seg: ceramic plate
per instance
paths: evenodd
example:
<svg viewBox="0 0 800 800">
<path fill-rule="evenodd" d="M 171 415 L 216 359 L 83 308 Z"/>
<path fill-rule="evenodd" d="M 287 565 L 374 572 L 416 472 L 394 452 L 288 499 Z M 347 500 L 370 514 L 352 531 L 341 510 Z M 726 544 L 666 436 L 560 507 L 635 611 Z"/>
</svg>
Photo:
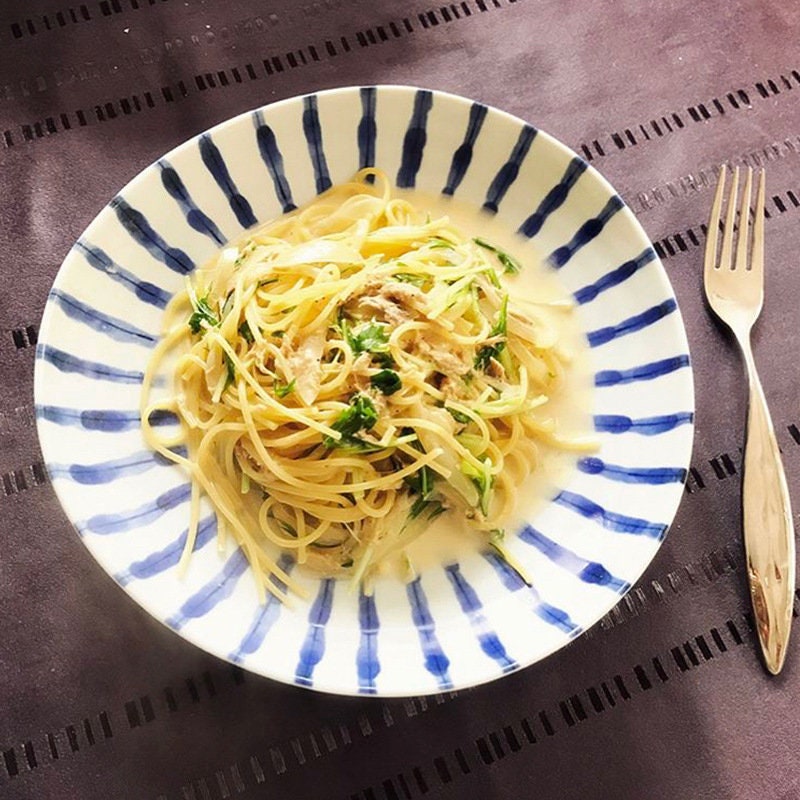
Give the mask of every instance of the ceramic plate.
<svg viewBox="0 0 800 800">
<path fill-rule="evenodd" d="M 503 112 L 454 95 L 402 86 L 346 88 L 294 98 L 238 116 L 179 146 L 132 180 L 94 220 L 68 254 L 52 287 L 42 322 L 34 382 L 38 428 L 46 465 L 63 508 L 96 561 L 145 609 L 195 645 L 269 678 L 339 694 L 411 695 L 456 689 L 488 681 L 538 661 L 568 643 L 609 611 L 654 558 L 678 506 L 689 461 L 693 429 L 693 387 L 686 336 L 670 283 L 642 228 L 610 185 L 573 152 L 532 125 Z M 310 201 L 318 193 L 371 164 L 381 168 L 400 186 L 450 195 L 519 231 L 520 252 L 543 253 L 576 304 L 594 375 L 592 418 L 600 449 L 581 459 L 552 499 L 509 538 L 509 547 L 533 581 L 530 587 L 493 552 L 465 552 L 463 559 L 425 568 L 413 582 L 381 581 L 371 597 L 352 590 L 347 583 L 302 577 L 309 599 L 261 604 L 245 558 L 233 542 L 222 554 L 216 544 L 214 515 L 206 508 L 189 570 L 181 579 L 175 570 L 187 529 L 189 489 L 184 471 L 155 457 L 142 442 L 138 409 L 142 373 L 160 333 L 164 306 L 192 271 L 247 228 Z"/>
</svg>

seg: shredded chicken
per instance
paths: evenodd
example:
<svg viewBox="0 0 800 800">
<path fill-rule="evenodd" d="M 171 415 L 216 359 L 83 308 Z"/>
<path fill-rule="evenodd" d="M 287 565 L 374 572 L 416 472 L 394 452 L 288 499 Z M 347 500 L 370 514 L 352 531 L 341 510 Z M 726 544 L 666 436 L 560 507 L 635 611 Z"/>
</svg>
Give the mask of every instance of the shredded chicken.
<svg viewBox="0 0 800 800">
<path fill-rule="evenodd" d="M 461 350 L 448 345 L 424 338 L 418 337 L 415 341 L 416 351 L 422 356 L 432 362 L 438 371 L 448 375 L 454 375 L 461 376 L 467 374 L 472 367 Z"/>
<path fill-rule="evenodd" d="M 410 320 L 419 315 L 425 315 L 427 308 L 427 299 L 424 293 L 415 286 L 397 281 L 384 282 L 373 278 L 365 283 L 357 299 L 358 307 L 367 312 L 367 316 L 372 316 L 393 325 L 398 325 Z"/>
<path fill-rule="evenodd" d="M 288 348 L 287 365 L 292 374 L 290 378 L 296 381 L 295 388 L 298 395 L 304 402 L 310 405 L 315 401 L 321 385 L 322 367 L 321 361 L 326 340 L 326 332 L 323 328 L 319 329 L 304 339 L 293 349 L 290 344 L 282 347 L 285 352 Z"/>
</svg>

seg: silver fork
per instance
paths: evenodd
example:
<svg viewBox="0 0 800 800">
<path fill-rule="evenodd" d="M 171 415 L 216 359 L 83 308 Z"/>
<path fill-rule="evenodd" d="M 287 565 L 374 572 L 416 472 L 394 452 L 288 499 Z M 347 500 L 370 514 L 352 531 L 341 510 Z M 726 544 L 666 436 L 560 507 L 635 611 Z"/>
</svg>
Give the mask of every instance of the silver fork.
<svg viewBox="0 0 800 800">
<path fill-rule="evenodd" d="M 761 170 L 752 223 L 752 253 L 748 254 L 750 223 L 750 198 L 754 171 L 748 167 L 741 201 L 735 257 L 732 261 L 739 168 L 735 168 L 723 231 L 720 256 L 717 262 L 717 243 L 727 171 L 723 165 L 712 207 L 708 228 L 704 267 L 704 283 L 707 300 L 714 312 L 732 331 L 739 345 L 747 374 L 749 393 L 742 485 L 742 522 L 751 600 L 765 666 L 773 674 L 778 674 L 783 666 L 790 632 L 795 581 L 795 548 L 793 524 L 787 485 L 773 426 L 752 354 L 750 333 L 762 309 L 764 293 L 764 220 L 765 176 Z"/>
</svg>

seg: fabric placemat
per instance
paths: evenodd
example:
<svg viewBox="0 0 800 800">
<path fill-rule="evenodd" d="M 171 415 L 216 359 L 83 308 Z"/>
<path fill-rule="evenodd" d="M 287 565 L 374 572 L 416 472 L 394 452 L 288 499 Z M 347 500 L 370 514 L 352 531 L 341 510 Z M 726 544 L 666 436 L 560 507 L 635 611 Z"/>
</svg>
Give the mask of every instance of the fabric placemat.
<svg viewBox="0 0 800 800">
<path fill-rule="evenodd" d="M 754 343 L 795 503 L 800 506 L 800 378 L 796 367 L 800 193 L 800 62 L 796 40 L 800 9 L 776 1 L 731 2 L 711 10 L 685 0 L 655 4 L 548 0 L 467 0 L 451 3 L 350 0 L 89 0 L 0 2 L 0 242 L 0 375 L 0 510 L 4 545 L 0 559 L 0 797 L 201 800 L 235 797 L 395 800 L 399 798 L 800 798 L 798 646 L 794 640 L 783 675 L 771 679 L 759 664 L 748 604 L 739 522 L 739 489 L 746 388 L 735 346 L 702 305 L 701 258 L 713 186 L 720 163 L 766 165 L 768 178 L 766 240 L 767 300 Z M 697 391 L 695 450 L 683 504 L 661 550 L 639 585 L 600 624 L 553 657 L 489 685 L 455 694 L 400 700 L 332 697 L 258 678 L 200 652 L 144 613 L 98 567 L 72 530 L 46 478 L 34 426 L 32 374 L 39 321 L 51 283 L 71 244 L 116 191 L 162 153 L 219 121 L 264 103 L 337 85 L 403 83 L 456 92 L 517 114 L 565 142 L 606 176 L 639 216 L 674 284 L 689 336 Z"/>
</svg>

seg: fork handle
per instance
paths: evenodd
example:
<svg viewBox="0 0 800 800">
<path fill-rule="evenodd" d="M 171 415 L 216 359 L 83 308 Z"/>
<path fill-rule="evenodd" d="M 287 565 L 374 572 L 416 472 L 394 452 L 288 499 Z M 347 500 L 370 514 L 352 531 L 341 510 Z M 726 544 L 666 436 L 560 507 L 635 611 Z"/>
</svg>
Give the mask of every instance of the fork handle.
<svg viewBox="0 0 800 800">
<path fill-rule="evenodd" d="M 788 488 L 771 418 L 755 365 L 748 336 L 740 342 L 748 376 L 749 398 L 744 453 L 742 503 L 744 540 L 752 607 L 765 665 L 771 674 L 778 674 L 783 666 L 791 627 L 795 582 L 795 540 Z"/>
</svg>

